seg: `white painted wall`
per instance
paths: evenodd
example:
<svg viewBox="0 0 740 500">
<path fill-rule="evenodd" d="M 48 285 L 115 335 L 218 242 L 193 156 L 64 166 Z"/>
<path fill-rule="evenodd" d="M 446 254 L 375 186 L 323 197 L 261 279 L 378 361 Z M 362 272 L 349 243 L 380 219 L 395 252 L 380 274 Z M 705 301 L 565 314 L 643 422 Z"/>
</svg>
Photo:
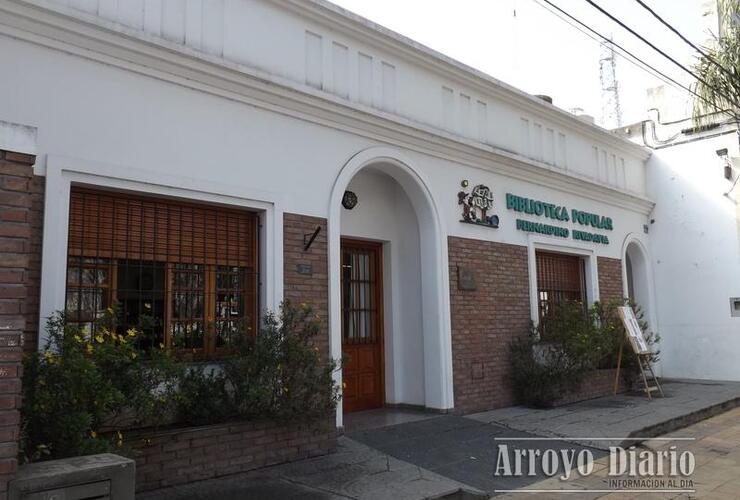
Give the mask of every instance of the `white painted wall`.
<svg viewBox="0 0 740 500">
<path fill-rule="evenodd" d="M 341 235 L 383 242 L 384 275 L 385 363 L 386 403 L 399 403 L 423 406 L 425 402 L 424 385 L 424 346 L 422 329 L 421 274 L 418 222 L 412 205 L 402 187 L 392 178 L 384 174 L 372 171 L 371 167 L 359 172 L 349 184 L 349 189 L 358 194 L 359 204 L 352 210 L 341 209 Z"/>
<path fill-rule="evenodd" d="M 196 51 L 211 59 L 242 65 L 377 113 L 388 114 L 433 128 L 474 143 L 481 143 L 517 153 L 541 163 L 546 168 L 597 181 L 616 188 L 644 195 L 644 163 L 635 156 L 634 146 L 612 138 L 608 132 L 472 69 L 324 1 L 305 2 L 301 8 L 287 0 L 133 0 L 117 2 L 105 0 L 30 0 L 35 3 L 103 24 L 107 28 L 186 50 Z"/>
<path fill-rule="evenodd" d="M 731 134 L 654 151 L 648 166 L 648 191 L 656 202 L 650 234 L 657 301 L 657 312 L 660 325 L 663 375 L 671 377 L 740 380 L 740 364 L 737 359 L 740 348 L 740 318 L 730 317 L 729 297 L 740 297 L 740 247 L 738 239 L 737 187 L 730 197 L 722 195 L 730 189 L 732 183 L 723 177 L 724 164 L 714 151 L 727 147 L 731 156 L 738 156 L 737 135 Z"/>
<path fill-rule="evenodd" d="M 68 190 L 74 182 L 252 208 L 263 213 L 264 304 L 274 308 L 282 294 L 282 213 L 291 212 L 329 218 L 330 262 L 335 263 L 339 234 L 372 237 L 387 242 L 391 256 L 393 360 L 389 401 L 450 408 L 452 395 L 447 235 L 528 246 L 549 245 L 591 257 L 621 257 L 625 238 L 641 232 L 650 204 L 645 198 L 643 151 L 522 95 L 457 68 L 459 80 L 469 82 L 470 88 L 447 81 L 449 88 L 470 98 L 470 113 L 485 109 L 490 119 L 454 121 L 466 130 L 451 135 L 436 127 L 442 113 L 441 66 L 453 67 L 413 48 L 414 56 L 390 56 L 374 28 L 362 37 L 345 29 L 339 36 L 313 16 L 311 21 L 261 0 L 227 0 L 223 8 L 237 9 L 224 20 L 223 47 L 211 39 L 219 24 L 194 26 L 197 10 L 185 16 L 184 36 L 177 21 L 181 2 L 165 1 L 157 23 L 142 13 L 146 32 L 128 31 L 128 38 L 119 37 L 120 25 L 95 26 L 96 17 L 83 27 L 42 9 L 32 19 L 48 16 L 38 26 L 25 18 L 22 27 L 10 13 L 0 19 L 0 120 L 37 127 L 37 173 L 47 176 L 47 188 L 42 289 L 42 316 L 64 306 Z M 323 83 L 320 91 L 305 85 L 308 29 L 347 48 L 349 73 L 360 70 L 349 56 L 359 50 L 373 57 L 373 83 L 360 93 L 359 82 L 344 84 L 335 78 L 346 66 L 329 64 L 329 57 L 343 58 L 343 47 L 321 43 L 321 71 L 310 75 Z M 613 217 L 614 231 L 600 231 L 505 210 L 506 192 Z M 462 179 L 492 187 L 502 227 L 491 229 L 461 223 L 457 194 Z M 515 230 L 516 217 L 609 235 L 609 246 L 536 236 Z M 516 153 L 523 116 L 532 116 L 531 127 L 541 124 L 543 141 L 536 162 Z M 91 7 L 104 18 L 123 15 L 138 29 L 139 10 L 116 2 L 68 2 Z M 595 143 L 609 158 L 625 157 L 625 177 L 599 177 L 592 149 Z M 361 203 L 352 214 L 336 212 L 343 188 L 354 181 Z M 338 275 L 330 269 L 330 310 L 337 308 Z M 479 136 L 484 129 L 498 150 L 459 134 Z M 152 36 L 159 29 L 170 39 L 202 52 L 189 51 Z M 337 325 L 331 312 L 332 352 L 339 356 Z M 232 61 L 249 64 L 269 73 L 253 74 Z M 26 3 L 3 2 L 2 8 L 26 8 Z M 372 107 L 354 105 L 354 99 L 372 99 Z M 354 173 L 367 162 L 377 171 Z M 598 299 L 598 282 L 593 278 L 592 298 Z M 565 133 L 565 148 L 559 148 L 559 132 Z M 87 39 L 68 35 L 79 28 Z M 57 22 L 67 30 L 54 31 Z M 147 1 L 143 9 L 160 3 Z M 323 81 L 334 85 L 325 91 Z"/>
</svg>

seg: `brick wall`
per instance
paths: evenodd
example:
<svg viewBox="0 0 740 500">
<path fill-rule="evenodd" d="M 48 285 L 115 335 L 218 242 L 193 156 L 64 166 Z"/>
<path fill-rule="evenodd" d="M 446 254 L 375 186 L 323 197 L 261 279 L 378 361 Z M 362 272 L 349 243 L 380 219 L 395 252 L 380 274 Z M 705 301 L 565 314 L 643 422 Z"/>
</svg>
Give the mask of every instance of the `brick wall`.
<svg viewBox="0 0 740 500">
<path fill-rule="evenodd" d="M 562 395 L 558 400 L 554 402 L 553 406 L 560 406 L 586 400 L 612 395 L 614 388 L 614 382 L 616 374 L 616 368 L 611 369 L 603 369 L 595 370 L 587 374 L 579 387 L 569 392 Z M 628 386 L 624 379 L 624 372 L 621 372 L 618 383 L 617 393 L 622 393 L 628 391 Z"/>
<path fill-rule="evenodd" d="M 449 251 L 454 393 L 455 410 L 466 413 L 507 406 L 514 404 L 513 393 L 509 379 L 510 365 L 508 346 L 513 337 L 527 334 L 530 322 L 530 308 L 527 247 L 455 237 L 448 239 Z M 471 271 L 475 281 L 475 290 L 462 290 L 459 282 L 458 267 Z"/>
<path fill-rule="evenodd" d="M 129 435 L 125 438 L 140 452 L 136 460 L 136 479 L 137 491 L 141 491 L 217 477 L 331 453 L 336 449 L 336 432 L 332 419 L 311 424 L 293 424 L 285 426 L 269 422 L 244 422 L 156 432 L 151 433 L 141 432 Z"/>
<path fill-rule="evenodd" d="M 283 221 L 284 227 L 284 297 L 295 305 L 303 303 L 311 304 L 321 320 L 322 328 L 316 343 L 324 355 L 329 356 L 328 311 L 328 299 L 329 291 L 328 272 L 327 227 L 325 219 L 311 216 L 285 213 Z M 304 252 L 304 234 L 309 238 L 313 234 L 317 227 L 321 227 L 321 231 L 308 250 Z"/>
<path fill-rule="evenodd" d="M 597 268 L 599 282 L 600 300 L 603 302 L 608 302 L 614 300 L 621 300 L 623 296 L 622 279 L 622 263 L 620 259 L 616 259 L 604 257 L 598 257 Z"/>
<path fill-rule="evenodd" d="M 43 180 L 33 175 L 34 156 L 0 150 L 0 500 L 7 497 L 7 482 L 13 477 L 17 468 L 17 443 L 19 432 L 19 414 L 22 370 L 21 364 L 23 345 L 28 349 L 36 349 L 40 272 L 41 233 L 43 198 Z"/>
</svg>

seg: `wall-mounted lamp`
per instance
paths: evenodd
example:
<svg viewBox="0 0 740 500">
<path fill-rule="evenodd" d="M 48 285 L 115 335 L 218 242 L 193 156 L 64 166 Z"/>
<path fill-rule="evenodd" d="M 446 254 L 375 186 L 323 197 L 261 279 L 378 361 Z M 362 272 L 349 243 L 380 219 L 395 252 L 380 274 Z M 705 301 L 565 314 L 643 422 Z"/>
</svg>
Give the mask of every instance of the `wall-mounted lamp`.
<svg viewBox="0 0 740 500">
<path fill-rule="evenodd" d="M 728 198 L 730 194 L 734 189 L 740 179 L 740 176 L 735 175 L 733 166 L 731 161 L 728 155 L 728 148 L 717 149 L 716 152 L 717 156 L 723 159 L 725 164 L 723 171 L 724 178 L 729 181 L 733 181 L 733 176 L 735 179 L 730 189 L 726 192 L 722 194 Z"/>
<path fill-rule="evenodd" d="M 724 174 L 724 178 L 730 181 L 733 179 L 733 169 L 728 159 L 728 148 L 724 148 L 716 150 L 716 155 L 724 160 L 725 164 L 723 172 Z"/>
<path fill-rule="evenodd" d="M 348 190 L 344 192 L 343 197 L 341 202 L 343 207 L 348 210 L 352 210 L 356 206 L 358 202 L 358 196 L 353 192 Z"/>
</svg>

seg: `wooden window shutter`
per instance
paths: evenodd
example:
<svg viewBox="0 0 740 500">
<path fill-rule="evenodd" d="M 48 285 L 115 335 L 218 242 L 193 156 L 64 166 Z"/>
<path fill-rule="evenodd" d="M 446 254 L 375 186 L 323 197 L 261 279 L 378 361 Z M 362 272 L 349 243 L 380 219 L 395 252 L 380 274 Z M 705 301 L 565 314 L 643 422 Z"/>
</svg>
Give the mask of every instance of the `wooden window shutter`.
<svg viewBox="0 0 740 500">
<path fill-rule="evenodd" d="M 71 194 L 68 249 L 70 255 L 119 259 L 163 261 L 177 263 L 213 264 L 256 268 L 256 237 L 258 221 L 256 214 L 252 212 L 112 193 L 73 188 Z"/>
</svg>

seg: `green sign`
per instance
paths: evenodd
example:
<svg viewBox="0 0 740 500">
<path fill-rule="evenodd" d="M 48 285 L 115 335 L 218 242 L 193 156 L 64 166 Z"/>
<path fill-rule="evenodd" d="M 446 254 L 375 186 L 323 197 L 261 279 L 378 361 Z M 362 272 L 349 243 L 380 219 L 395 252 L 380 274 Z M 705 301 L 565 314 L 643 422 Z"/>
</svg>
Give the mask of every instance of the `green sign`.
<svg viewBox="0 0 740 500">
<path fill-rule="evenodd" d="M 521 197 L 507 192 L 506 197 L 507 209 L 522 213 L 548 218 L 558 221 L 567 222 L 571 221 L 581 225 L 609 231 L 613 230 L 613 222 L 611 218 L 597 214 L 582 211 L 575 209 L 569 210 L 565 207 L 529 198 Z M 609 244 L 609 238 L 605 235 L 578 230 L 571 231 L 563 227 L 517 219 L 516 224 L 517 230 L 536 233 L 565 238 L 571 237 L 576 240 L 605 244 Z"/>
</svg>

